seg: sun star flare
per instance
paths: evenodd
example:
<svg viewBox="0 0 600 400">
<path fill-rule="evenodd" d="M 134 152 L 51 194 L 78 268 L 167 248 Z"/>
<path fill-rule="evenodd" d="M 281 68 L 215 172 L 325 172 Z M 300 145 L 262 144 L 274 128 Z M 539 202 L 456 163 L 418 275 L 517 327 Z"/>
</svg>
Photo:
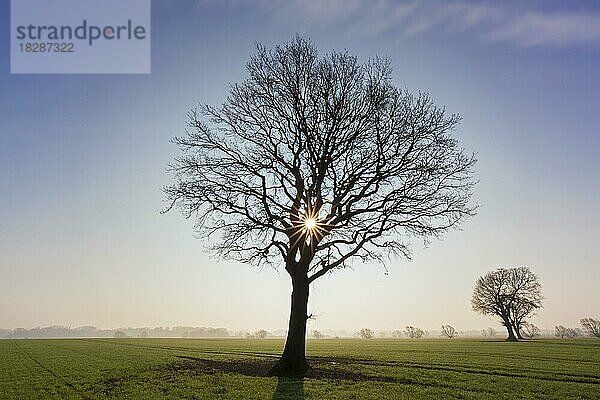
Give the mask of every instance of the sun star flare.
<svg viewBox="0 0 600 400">
<path fill-rule="evenodd" d="M 317 227 L 317 222 L 315 218 L 306 218 L 304 222 L 305 226 L 305 228 L 309 231 L 311 231 Z"/>
</svg>

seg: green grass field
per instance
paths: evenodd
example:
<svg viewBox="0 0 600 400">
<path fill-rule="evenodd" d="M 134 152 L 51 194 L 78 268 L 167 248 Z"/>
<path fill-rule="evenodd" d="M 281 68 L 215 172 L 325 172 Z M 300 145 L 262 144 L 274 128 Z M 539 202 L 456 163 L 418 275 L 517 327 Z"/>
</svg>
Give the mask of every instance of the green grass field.
<svg viewBox="0 0 600 400">
<path fill-rule="evenodd" d="M 49 339 L 43 340 L 0 340 L 0 398 L 5 399 L 350 399 L 438 399 L 449 398 L 474 399 L 600 399 L 600 340 L 537 340 L 515 343 L 469 339 L 435 340 L 382 339 L 362 340 L 309 340 L 308 353 L 313 369 L 305 380 L 278 379 L 264 376 L 265 371 L 282 349 L 283 340 L 207 339 Z"/>
</svg>

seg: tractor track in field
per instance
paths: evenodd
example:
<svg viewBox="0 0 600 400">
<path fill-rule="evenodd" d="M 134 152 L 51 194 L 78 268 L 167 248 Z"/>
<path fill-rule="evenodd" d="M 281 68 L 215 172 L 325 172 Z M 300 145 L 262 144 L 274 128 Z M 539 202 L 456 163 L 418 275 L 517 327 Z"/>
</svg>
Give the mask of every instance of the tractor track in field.
<svg viewBox="0 0 600 400">
<path fill-rule="evenodd" d="M 534 360 L 543 361 L 549 361 L 568 362 L 580 364 L 584 363 L 587 364 L 596 365 L 597 363 L 590 360 L 586 360 L 566 358 L 543 356 L 527 355 L 527 356 L 515 354 L 508 354 L 496 352 L 489 352 L 473 351 L 469 352 L 463 351 L 448 351 L 448 356 L 463 356 L 487 358 L 500 357 L 504 359 L 517 360 L 523 360 L 530 361 Z M 407 348 L 402 350 L 403 353 L 410 353 L 423 354 L 426 352 L 421 349 L 411 349 Z M 506 343 L 502 341 L 498 343 Z M 434 354 L 433 350 L 431 353 Z"/>
<path fill-rule="evenodd" d="M 171 373 L 187 371 L 210 374 L 221 372 L 226 373 L 233 373 L 256 377 L 265 377 L 271 364 L 266 359 L 273 360 L 279 358 L 280 354 L 249 352 L 251 351 L 226 351 L 204 350 L 196 348 L 169 346 L 156 346 L 130 343 L 109 341 L 98 339 L 81 339 L 88 341 L 108 343 L 118 346 L 124 346 L 147 349 L 155 351 L 192 352 L 199 354 L 222 356 L 243 356 L 249 358 L 244 360 L 222 360 L 206 359 L 178 354 L 174 354 L 175 357 L 184 361 L 170 363 L 157 367 L 156 371 L 165 371 Z M 414 385 L 424 387 L 443 387 L 452 388 L 452 386 L 439 383 L 428 383 L 402 378 L 379 375 L 373 375 L 321 367 L 327 365 L 328 360 L 341 360 L 340 364 L 354 364 L 364 364 L 364 360 L 344 359 L 316 357 L 308 357 L 309 361 L 317 363 L 308 373 L 307 378 L 314 379 L 335 380 L 340 379 L 355 382 L 383 382 L 406 385 Z M 108 392 L 118 384 L 118 379 L 109 379 L 105 382 Z M 483 392 L 492 394 L 493 392 L 483 389 L 477 389 L 465 388 L 464 390 L 474 392 Z M 368 360 L 373 365 L 378 365 L 372 360 Z M 260 357 L 264 360 L 255 360 Z M 380 366 L 386 366 L 385 362 Z"/>
<path fill-rule="evenodd" d="M 255 352 L 239 350 L 240 351 L 227 351 L 207 350 L 188 347 L 166 346 L 156 346 L 121 342 L 99 339 L 78 339 L 80 340 L 112 344 L 110 345 L 125 346 L 155 350 L 164 350 L 182 352 L 191 352 L 203 354 L 223 355 L 226 356 L 230 355 L 233 356 L 247 356 L 267 358 L 276 358 L 280 357 L 280 354 Z"/>
<path fill-rule="evenodd" d="M 267 373 L 272 364 L 264 360 L 229 361 L 205 359 L 195 357 L 183 356 L 177 356 L 181 361 L 161 366 L 156 370 L 171 374 L 184 372 L 184 371 L 201 374 L 230 373 L 254 377 L 268 377 Z M 426 388 L 446 388 L 451 389 L 455 387 L 450 384 L 438 382 L 425 382 L 407 378 L 379 375 L 375 375 L 344 369 L 340 369 L 322 368 L 327 365 L 323 363 L 312 363 L 314 364 L 307 372 L 305 379 L 310 379 L 336 381 L 342 380 L 352 382 L 373 382 L 390 383 L 398 385 L 415 386 Z M 462 390 L 468 392 L 494 394 L 494 392 L 485 388 L 463 388 Z"/>
<path fill-rule="evenodd" d="M 99 343 L 108 343 L 114 345 L 128 346 L 158 350 L 185 351 L 190 351 L 198 353 L 214 354 L 219 355 L 243 355 L 259 357 L 278 358 L 282 354 L 276 353 L 266 353 L 247 351 L 242 350 L 230 351 L 205 350 L 194 347 L 168 346 L 157 346 L 128 343 L 119 343 L 107 338 L 82 338 L 77 340 L 87 341 Z M 557 357 L 549 357 L 523 356 L 514 354 L 492 353 L 468 352 L 456 352 L 451 355 L 460 355 L 486 357 L 502 357 L 503 359 L 532 361 L 533 360 L 546 361 L 551 360 L 565 362 L 570 362 L 578 364 L 584 364 L 597 365 L 595 361 L 575 359 L 565 359 Z M 402 353 L 423 353 L 419 350 L 407 349 L 403 349 Z M 404 361 L 389 361 L 401 363 Z M 445 364 L 436 364 L 440 366 Z"/>
<path fill-rule="evenodd" d="M 17 398 L 17 394 L 29 393 L 31 397 L 42 399 L 50 396 L 85 400 L 97 398 L 123 398 L 140 390 L 161 395 L 183 394 L 195 387 L 203 393 L 227 393 L 229 383 L 238 385 L 273 385 L 275 379 L 278 387 L 287 385 L 285 379 L 269 377 L 268 372 L 274 361 L 280 357 L 276 341 L 266 342 L 171 340 L 147 340 L 96 338 L 80 338 L 67 341 L 31 341 L 22 346 L 18 341 L 8 342 L 8 362 L 20 367 L 0 377 L 0 384 Z M 379 393 L 423 393 L 428 399 L 462 392 L 462 397 L 486 399 L 507 398 L 521 391 L 537 398 L 540 392 L 546 398 L 595 398 L 600 389 L 600 366 L 597 345 L 589 346 L 592 353 L 578 349 L 563 353 L 561 348 L 547 346 L 546 353 L 531 350 L 532 354 L 510 347 L 505 355 L 493 349 L 487 354 L 466 343 L 462 349 L 450 347 L 442 355 L 432 346 L 392 346 L 374 341 L 363 349 L 348 346 L 337 348 L 337 344 L 315 346 L 306 358 L 312 367 L 299 384 L 317 388 L 338 387 L 361 393 L 377 386 Z M 224 387 L 214 392 L 215 385 Z"/>
<path fill-rule="evenodd" d="M 24 355 L 32 361 L 39 367 L 46 372 L 52 376 L 59 382 L 80 397 L 86 400 L 92 400 L 93 398 L 80 390 L 74 385 L 63 377 L 41 362 L 34 357 L 27 351 L 22 349 L 18 349 L 19 352 Z"/>
<path fill-rule="evenodd" d="M 473 374 L 504 377 L 528 379 L 535 379 L 553 382 L 582 383 L 587 384 L 600 385 L 600 376 L 590 375 L 577 375 L 565 373 L 560 373 L 560 375 L 551 377 L 538 375 L 529 375 L 521 374 L 505 371 L 494 371 L 482 369 L 471 369 L 453 365 L 441 364 L 426 365 L 407 361 L 382 361 L 367 359 L 336 357 L 308 356 L 309 361 L 318 362 L 344 364 L 344 365 L 357 364 L 374 366 L 411 368 Z M 227 356 L 241 356 L 274 359 L 279 358 L 279 354 L 244 351 L 225 351 L 205 350 L 196 348 L 169 346 L 156 346 L 128 343 L 121 343 L 99 339 L 84 339 L 92 341 L 155 350 L 166 350 L 176 352 L 192 352 L 200 354 Z M 174 355 L 180 358 L 186 358 L 186 355 Z M 522 358 L 518 356 L 508 358 Z"/>
<path fill-rule="evenodd" d="M 581 383 L 600 385 L 600 376 L 576 375 L 560 373 L 567 378 L 554 378 L 536 375 L 528 375 L 502 371 L 478 370 L 441 364 L 427 365 L 402 361 L 380 361 L 365 359 L 342 358 L 332 357 L 309 357 L 309 360 L 346 365 L 357 364 L 373 366 L 381 366 L 398 367 L 413 368 L 429 370 L 436 370 L 463 373 L 508 377 L 514 378 L 535 379 L 556 382 Z"/>
</svg>

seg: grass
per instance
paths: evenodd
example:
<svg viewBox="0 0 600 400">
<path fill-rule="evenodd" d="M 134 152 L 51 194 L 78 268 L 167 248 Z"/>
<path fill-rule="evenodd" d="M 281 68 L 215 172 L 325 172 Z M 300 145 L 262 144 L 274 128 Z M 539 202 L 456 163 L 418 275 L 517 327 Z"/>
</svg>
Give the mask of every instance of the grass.
<svg viewBox="0 0 600 400">
<path fill-rule="evenodd" d="M 310 340 L 308 344 L 308 356 L 314 368 L 305 380 L 278 379 L 264 376 L 264 372 L 283 348 L 283 340 L 207 339 L 46 339 L 42 340 L 0 340 L 0 399 L 324 399 L 600 399 L 600 340 L 589 339 L 571 340 L 542 339 L 516 343 L 486 340 L 459 339 L 445 340 L 372 339 Z"/>
</svg>

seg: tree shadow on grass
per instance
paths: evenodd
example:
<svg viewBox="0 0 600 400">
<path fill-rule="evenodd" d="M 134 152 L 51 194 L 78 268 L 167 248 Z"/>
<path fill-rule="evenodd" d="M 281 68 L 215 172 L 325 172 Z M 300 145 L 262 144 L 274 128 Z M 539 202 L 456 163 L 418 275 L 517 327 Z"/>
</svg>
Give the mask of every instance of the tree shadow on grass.
<svg viewBox="0 0 600 400">
<path fill-rule="evenodd" d="M 437 366 L 410 364 L 372 360 L 364 360 L 339 357 L 311 357 L 310 361 L 312 365 L 304 379 L 298 378 L 279 378 L 272 400 L 287 400 L 304 399 L 304 380 L 309 379 L 334 381 L 363 382 L 381 382 L 418 387 L 431 387 L 455 389 L 454 384 L 447 382 L 427 382 L 408 376 L 404 377 L 373 374 L 356 370 L 355 364 L 391 367 L 402 367 L 423 369 L 440 370 L 464 373 L 480 373 L 492 375 L 503 375 L 503 374 L 487 371 L 472 371 L 452 368 L 447 366 Z M 200 374 L 230 373 L 256 377 L 266 377 L 273 362 L 262 359 L 209 359 L 178 355 L 179 361 L 162 366 L 161 370 L 170 374 L 178 374 L 182 372 Z M 473 391 L 491 393 L 488 388 L 480 388 Z"/>
<path fill-rule="evenodd" d="M 166 367 L 172 371 L 179 371 L 186 370 L 209 374 L 220 372 L 234 373 L 247 376 L 260 377 L 265 377 L 272 363 L 264 360 L 218 360 L 184 356 L 177 356 L 182 362 L 170 364 Z M 272 400 L 304 400 L 304 378 L 295 378 L 279 377 L 276 388 L 272 396 Z"/>
<path fill-rule="evenodd" d="M 291 378 L 279 377 L 276 389 L 273 395 L 272 400 L 301 400 L 305 399 L 304 392 L 304 380 L 301 378 Z"/>
<path fill-rule="evenodd" d="M 205 374 L 211 374 L 221 372 L 238 374 L 256 377 L 269 377 L 268 372 L 273 363 L 265 360 L 248 359 L 242 360 L 229 360 L 207 359 L 202 358 L 178 355 L 179 362 L 172 363 L 162 367 L 173 372 L 185 370 Z M 396 383 L 418 384 L 417 382 L 409 381 L 393 377 L 372 375 L 350 370 L 347 368 L 335 368 L 337 369 L 324 368 L 324 364 L 328 363 L 341 367 L 341 364 L 350 364 L 354 361 L 350 359 L 334 358 L 324 358 L 315 358 L 314 364 L 307 372 L 305 378 L 312 379 L 343 380 L 356 382 L 373 381 Z M 293 386 L 295 387 L 299 386 L 298 379 L 288 378 L 280 378 L 278 384 L 282 389 Z M 303 383 L 302 378 L 299 383 Z M 324 360 L 319 362 L 315 360 Z"/>
</svg>

